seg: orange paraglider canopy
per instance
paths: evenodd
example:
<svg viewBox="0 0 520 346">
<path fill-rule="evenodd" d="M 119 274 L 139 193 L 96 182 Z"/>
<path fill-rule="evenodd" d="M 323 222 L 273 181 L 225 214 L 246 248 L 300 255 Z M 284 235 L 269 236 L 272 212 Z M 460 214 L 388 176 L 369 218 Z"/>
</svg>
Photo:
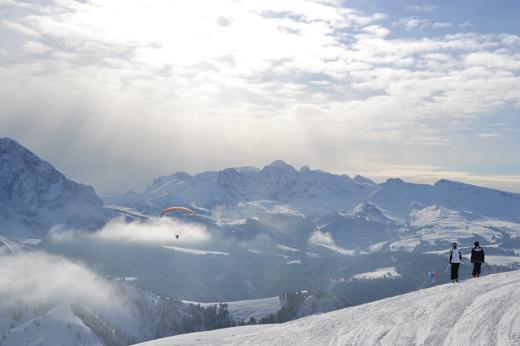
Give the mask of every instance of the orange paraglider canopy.
<svg viewBox="0 0 520 346">
<path fill-rule="evenodd" d="M 170 207 L 161 211 L 160 215 L 161 217 L 168 213 L 173 212 L 182 212 L 187 214 L 196 215 L 196 213 L 192 210 L 188 208 L 184 207 Z"/>
</svg>

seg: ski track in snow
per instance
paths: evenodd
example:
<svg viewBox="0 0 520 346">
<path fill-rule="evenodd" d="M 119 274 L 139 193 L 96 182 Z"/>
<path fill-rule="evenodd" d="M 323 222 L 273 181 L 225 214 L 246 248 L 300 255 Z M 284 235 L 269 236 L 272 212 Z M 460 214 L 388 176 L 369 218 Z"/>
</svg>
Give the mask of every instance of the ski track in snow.
<svg viewBox="0 0 520 346">
<path fill-rule="evenodd" d="M 311 316 L 279 325 L 237 327 L 208 332 L 187 334 L 143 343 L 139 346 L 210 345 L 378 345 L 432 345 L 501 345 L 520 345 L 520 271 L 513 271 L 464 281 L 458 284 L 447 284 L 329 313 Z"/>
</svg>

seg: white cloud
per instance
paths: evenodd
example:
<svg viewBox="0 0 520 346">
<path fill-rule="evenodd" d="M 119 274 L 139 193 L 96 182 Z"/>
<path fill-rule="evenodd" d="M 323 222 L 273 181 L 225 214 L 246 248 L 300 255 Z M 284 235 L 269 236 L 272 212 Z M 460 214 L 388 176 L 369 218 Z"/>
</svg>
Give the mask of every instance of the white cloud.
<svg viewBox="0 0 520 346">
<path fill-rule="evenodd" d="M 477 66 L 489 68 L 495 68 L 503 70 L 516 70 L 520 69 L 520 54 L 513 55 L 492 53 L 493 52 L 475 52 L 467 55 L 465 59 L 465 63 L 470 66 Z"/>
<path fill-rule="evenodd" d="M 23 46 L 23 51 L 30 54 L 35 54 L 39 55 L 48 53 L 52 51 L 52 48 L 37 41 L 27 41 Z"/>
<path fill-rule="evenodd" d="M 378 25 L 371 25 L 363 28 L 363 30 L 376 36 L 382 38 L 388 35 L 390 32 L 391 31 L 386 28 Z"/>
<path fill-rule="evenodd" d="M 446 22 L 436 22 L 431 25 L 435 28 L 448 28 L 452 27 L 452 23 Z"/>
<path fill-rule="evenodd" d="M 38 31 L 20 23 L 5 19 L 1 21 L 2 25 L 19 33 L 32 37 L 37 38 L 41 36 L 38 32 Z"/>
<path fill-rule="evenodd" d="M 124 303 L 119 299 L 116 288 L 107 282 L 85 266 L 60 257 L 37 252 L 31 252 L 0 257 L 1 264 L 0 271 L 0 308 L 4 308 L 24 306 L 30 306 L 35 308 L 55 305 L 60 303 L 81 302 L 93 308 L 103 309 L 108 306 L 115 311 L 125 312 Z"/>
<path fill-rule="evenodd" d="M 478 137 L 483 138 L 491 138 L 489 139 L 501 137 L 501 135 L 497 133 L 492 133 L 487 132 L 483 133 L 480 133 L 479 132 Z"/>
<path fill-rule="evenodd" d="M 403 18 L 399 19 L 401 20 L 395 22 L 392 24 L 394 27 L 403 28 L 404 30 L 408 30 L 408 31 L 416 29 L 421 28 L 429 24 L 429 20 L 424 18 L 414 17 L 407 17 Z"/>
<path fill-rule="evenodd" d="M 170 218 L 153 218 L 149 220 L 141 222 L 127 222 L 122 218 L 115 218 L 108 223 L 100 230 L 95 232 L 69 231 L 64 231 L 59 229 L 53 230 L 49 233 L 49 240 L 55 242 L 77 242 L 83 239 L 87 239 L 91 241 L 106 243 L 125 243 L 148 244 L 188 244 L 208 242 L 211 238 L 204 225 L 195 223 L 187 223 Z M 175 235 L 179 235 L 178 240 Z"/>
<path fill-rule="evenodd" d="M 473 27 L 473 24 L 470 22 L 466 22 L 468 21 L 461 23 L 458 25 L 460 28 L 469 28 Z"/>
<path fill-rule="evenodd" d="M 0 7 L 6 7 L 31 8 L 32 6 L 32 4 L 25 2 L 21 2 L 14 0 L 0 0 Z"/>
<path fill-rule="evenodd" d="M 433 5 L 429 5 L 425 4 L 427 5 L 414 5 L 406 6 L 406 10 L 408 11 L 415 12 L 432 12 L 437 9 L 437 6 Z"/>
<path fill-rule="evenodd" d="M 319 230 L 315 230 L 308 239 L 308 243 L 313 245 L 327 248 L 331 250 L 339 253 L 343 255 L 350 256 L 354 255 L 355 251 L 343 248 L 336 245 L 334 240 L 331 234 L 327 232 L 323 232 Z"/>
<path fill-rule="evenodd" d="M 338 1 L 194 1 L 189 3 L 136 1 L 131 3 L 121 1 L 61 2 L 57 5 L 33 8 L 24 15 L 2 20 L 3 25 L 14 32 L 23 32 L 19 48 L 4 47 L 8 54 L 1 54 L 0 85 L 2 131 L 32 148 L 77 179 L 94 184 L 101 190 L 140 188 L 158 174 L 180 169 L 194 171 L 249 164 L 260 165 L 281 157 L 300 164 L 309 164 L 327 169 L 338 169 L 336 162 L 362 169 L 365 158 L 389 147 L 405 156 L 427 146 L 438 147 L 454 145 L 446 124 L 451 120 L 458 119 L 477 121 L 520 103 L 518 61 L 520 39 L 517 35 L 457 33 L 458 26 L 448 28 L 445 22 L 430 23 L 423 17 L 404 17 L 394 25 L 411 31 L 403 34 L 414 37 L 400 38 L 381 14 L 367 14 L 343 7 Z M 446 27 L 450 34 L 436 37 L 422 37 L 420 28 L 427 25 Z M 364 142 L 361 154 L 357 144 Z"/>
</svg>

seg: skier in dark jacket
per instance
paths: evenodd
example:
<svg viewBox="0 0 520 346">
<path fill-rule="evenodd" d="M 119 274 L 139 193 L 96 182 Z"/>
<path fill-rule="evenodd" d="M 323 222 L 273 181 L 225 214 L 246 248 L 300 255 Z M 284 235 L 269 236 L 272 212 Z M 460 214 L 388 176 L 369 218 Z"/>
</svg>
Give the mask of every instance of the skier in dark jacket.
<svg viewBox="0 0 520 346">
<path fill-rule="evenodd" d="M 481 270 L 481 266 L 485 261 L 485 256 L 484 251 L 480 246 L 478 241 L 477 241 L 473 244 L 476 246 L 472 249 L 471 256 L 471 261 L 473 264 L 473 269 L 472 276 L 477 279 L 480 275 Z"/>
<path fill-rule="evenodd" d="M 461 253 L 459 249 L 457 249 L 457 243 L 455 242 L 453 243 L 452 244 L 452 248 L 449 253 L 449 262 L 451 265 L 451 277 L 452 283 L 458 282 L 458 272 L 460 265 L 462 261 L 462 257 Z"/>
</svg>

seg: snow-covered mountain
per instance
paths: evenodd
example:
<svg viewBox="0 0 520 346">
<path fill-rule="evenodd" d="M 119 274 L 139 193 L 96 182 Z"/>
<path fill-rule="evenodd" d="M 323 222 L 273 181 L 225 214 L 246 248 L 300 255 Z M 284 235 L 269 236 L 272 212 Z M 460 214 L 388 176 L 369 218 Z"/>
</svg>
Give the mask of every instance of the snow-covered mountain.
<svg viewBox="0 0 520 346">
<path fill-rule="evenodd" d="M 37 342 L 61 329 L 68 330 L 62 335 L 65 344 L 76 341 L 80 335 L 84 343 L 115 344 L 142 340 L 219 326 L 226 319 L 208 320 L 209 325 L 194 323 L 207 313 L 215 317 L 220 309 L 208 311 L 185 304 L 181 300 L 212 302 L 241 300 L 228 306 L 231 317 L 241 318 L 248 314 L 272 322 L 274 317 L 258 315 L 274 307 L 272 297 L 289 292 L 322 292 L 326 295 L 303 299 L 301 310 L 291 312 L 291 317 L 338 308 L 337 300 L 349 305 L 356 305 L 430 286 L 426 272 L 437 271 L 441 282 L 445 282 L 446 249 L 452 241 L 458 241 L 465 257 L 473 241 L 478 240 L 485 247 L 488 265 L 483 274 L 520 268 L 520 195 L 442 180 L 432 185 L 407 183 L 395 178 L 379 184 L 360 176 L 350 178 L 304 167 L 298 170 L 283 161 L 276 161 L 264 168 L 242 167 L 192 175 L 181 172 L 155 179 L 145 191 L 122 194 L 102 194 L 100 200 L 92 188 L 73 182 L 12 140 L 2 138 L 0 145 L 0 255 L 10 256 L 27 250 L 56 255 L 94 268 L 105 278 L 127 280 L 131 288 L 122 293 L 130 309 L 129 319 L 120 319 L 76 301 L 35 310 L 30 305 L 22 311 L 8 311 L 0 323 L 8 331 L 10 343 Z M 157 217 L 161 209 L 174 205 L 186 206 L 196 210 L 197 216 Z M 107 218 L 106 209 L 121 217 L 110 221 L 95 232 L 81 232 L 82 229 L 98 228 Z M 468 277 L 468 266 L 462 266 L 461 277 Z M 48 229 L 56 225 L 67 226 L 48 233 Z M 191 316 L 195 322 L 176 317 Z M 14 321 L 12 315 L 24 315 Z"/>
<path fill-rule="evenodd" d="M 491 218 L 516 222 L 520 222 L 520 194 L 501 191 L 442 179 L 432 185 L 407 183 L 398 178 L 387 180 L 369 199 L 378 206 L 402 217 L 407 217 L 411 211 L 434 205 L 463 212 L 469 212 Z"/>
<path fill-rule="evenodd" d="M 148 292 L 123 285 L 118 287 L 118 296 L 113 298 L 115 304 L 104 307 L 92 307 L 81 301 L 65 301 L 43 305 L 34 305 L 30 306 L 21 304 L 15 307 L 5 308 L 0 304 L 0 322 L 1 344 L 6 346 L 29 345 L 55 346 L 60 345 L 66 346 L 73 345 L 93 346 L 98 345 L 121 346 L 158 337 L 217 328 L 229 327 L 232 322 L 227 311 L 218 308 L 218 304 L 204 307 L 196 304 L 187 304 L 180 301 L 163 298 Z M 121 301 L 125 305 L 118 305 Z"/>
<path fill-rule="evenodd" d="M 315 220 L 334 213 L 347 213 L 372 212 L 378 208 L 386 217 L 395 220 L 409 221 L 411 212 L 435 205 L 446 209 L 470 213 L 480 216 L 514 222 L 520 222 L 520 194 L 505 192 L 442 179 L 432 185 L 407 183 L 398 178 L 388 180 L 381 184 L 376 184 L 369 179 L 358 176 L 352 179 L 345 175 L 338 175 L 310 169 L 306 166 L 298 170 L 283 161 L 275 161 L 261 169 L 249 167 L 237 168 L 228 168 L 218 172 L 212 171 L 191 175 L 184 172 L 180 172 L 158 178 L 142 193 L 131 192 L 120 195 L 102 195 L 103 199 L 109 204 L 122 205 L 146 212 L 153 213 L 169 205 L 186 205 L 212 213 L 218 206 L 252 207 L 273 213 L 289 212 L 298 213 Z M 266 200 L 271 204 L 270 210 L 266 210 Z"/>
<path fill-rule="evenodd" d="M 262 298 L 277 293 L 310 288 L 329 291 L 351 303 L 357 304 L 427 286 L 426 271 L 444 272 L 446 252 L 452 241 L 458 241 L 463 253 L 467 255 L 474 241 L 479 240 L 486 250 L 490 264 L 498 271 L 516 269 L 520 264 L 520 195 L 466 184 L 442 180 L 432 185 L 407 183 L 397 178 L 378 184 L 360 176 L 350 178 L 304 167 L 298 170 L 283 161 L 276 161 L 263 168 L 230 168 L 216 172 L 205 172 L 193 175 L 181 172 L 158 178 L 142 193 L 131 192 L 120 195 L 102 195 L 105 202 L 123 213 L 130 221 L 157 215 L 162 208 L 173 205 L 184 205 L 196 209 L 199 216 L 185 221 L 203 224 L 213 236 L 212 244 L 189 246 L 191 252 L 206 253 L 225 252 L 228 256 L 195 256 L 185 251 L 182 260 L 186 268 L 193 268 L 188 264 L 204 262 L 204 266 L 197 264 L 197 273 L 213 268 L 197 282 L 189 283 L 195 287 L 213 286 L 212 292 L 182 287 L 180 298 L 212 300 L 221 295 L 234 299 Z M 207 280 L 216 269 L 222 281 L 211 283 Z M 364 275 L 368 273 L 380 273 L 382 268 L 392 268 L 392 275 Z M 178 261 L 181 255 L 177 250 L 175 256 L 168 254 L 169 261 Z M 171 284 L 155 282 L 153 290 Z M 360 276 L 377 280 L 356 280 Z M 228 287 L 227 282 L 234 282 L 233 290 Z M 140 277 L 149 277 L 144 269 Z M 243 294 L 228 296 L 231 292 Z M 184 286 L 185 280 L 175 287 Z M 448 279 L 441 275 L 440 281 Z M 132 267 L 135 272 L 139 264 Z"/>
<path fill-rule="evenodd" d="M 27 249 L 20 248 L 11 254 L 0 254 L 1 265 L 0 270 L 0 344 L 4 346 L 33 345 L 51 346 L 64 345 L 75 345 L 92 346 L 97 345 L 122 346 L 141 341 L 185 333 L 223 328 L 248 323 L 285 321 L 319 312 L 327 312 L 346 306 L 339 299 L 329 294 L 318 292 L 294 292 L 271 298 L 241 301 L 206 303 L 179 300 L 158 295 L 134 285 L 137 277 L 103 278 L 82 264 L 72 262 L 66 259 Z"/>
<path fill-rule="evenodd" d="M 230 327 L 243 323 L 248 323 L 277 314 L 282 308 L 279 297 L 224 303 L 210 303 L 184 302 L 158 296 L 123 284 L 119 288 L 119 299 L 124 301 L 125 305 L 122 311 L 117 307 L 101 309 L 92 308 L 82 302 L 64 302 L 42 306 L 21 306 L 4 309 L 0 305 L 0 321 L 1 345 L 12 346 L 37 344 L 42 346 L 73 345 L 93 346 L 97 345 L 122 346 L 145 340 L 152 340 L 160 337 Z M 307 316 L 317 312 L 326 312 L 335 310 L 339 307 L 334 300 L 319 298 L 310 294 L 304 303 L 300 305 L 296 317 Z"/>
<path fill-rule="evenodd" d="M 172 205 L 183 205 L 192 207 L 205 217 L 206 224 L 212 224 L 223 237 L 243 241 L 251 241 L 261 236 L 305 250 L 316 251 L 312 246 L 317 245 L 344 255 L 355 250 L 366 252 L 384 249 L 410 251 L 418 248 L 429 251 L 438 250 L 455 240 L 466 241 L 483 240 L 488 244 L 498 244 L 507 239 L 507 246 L 514 248 L 520 245 L 520 194 L 506 192 L 445 180 L 441 180 L 432 185 L 407 183 L 398 178 L 388 180 L 380 185 L 358 175 L 353 180 L 345 175 L 336 175 L 304 167 L 299 170 L 282 161 L 276 161 L 260 169 L 250 167 L 225 169 L 217 172 L 205 172 L 193 175 L 181 172 L 155 179 L 143 193 L 130 192 L 126 194 L 101 196 L 107 204 L 116 205 L 115 209 L 153 215 L 165 207 Z"/>
<path fill-rule="evenodd" d="M 253 326 L 238 327 L 215 331 L 189 334 L 142 343 L 140 346 L 209 345 L 332 345 L 500 345 L 520 345 L 520 301 L 518 297 L 518 287 L 520 283 L 520 270 L 471 280 L 456 284 L 447 284 L 371 303 L 313 316 L 277 325 Z"/>
<path fill-rule="evenodd" d="M 140 195 L 140 199 L 133 193 L 122 195 L 105 195 L 104 199 L 109 204 L 116 204 L 127 201 L 128 206 L 137 208 L 146 206 L 151 211 L 158 210 L 166 205 L 177 204 L 187 204 L 192 206 L 210 209 L 220 205 L 235 205 L 241 202 L 246 203 L 252 201 L 272 200 L 309 215 L 319 215 L 326 214 L 333 210 L 347 210 L 356 206 L 371 193 L 376 190 L 378 186 L 366 180 L 355 181 L 347 176 L 336 175 L 304 167 L 298 171 L 293 167 L 282 161 L 276 161 L 261 169 L 249 167 L 235 168 L 228 168 L 217 172 L 211 171 L 192 175 L 181 172 L 155 179 L 149 187 Z"/>
<path fill-rule="evenodd" d="M 90 229 L 98 227 L 106 221 L 107 215 L 102 202 L 92 187 L 77 183 L 68 178 L 48 163 L 41 159 L 12 139 L 6 138 L 0 138 L 0 234 L 9 234 L 19 236 L 25 235 L 42 236 L 51 228 L 57 225 L 62 225 L 75 228 Z"/>
</svg>

